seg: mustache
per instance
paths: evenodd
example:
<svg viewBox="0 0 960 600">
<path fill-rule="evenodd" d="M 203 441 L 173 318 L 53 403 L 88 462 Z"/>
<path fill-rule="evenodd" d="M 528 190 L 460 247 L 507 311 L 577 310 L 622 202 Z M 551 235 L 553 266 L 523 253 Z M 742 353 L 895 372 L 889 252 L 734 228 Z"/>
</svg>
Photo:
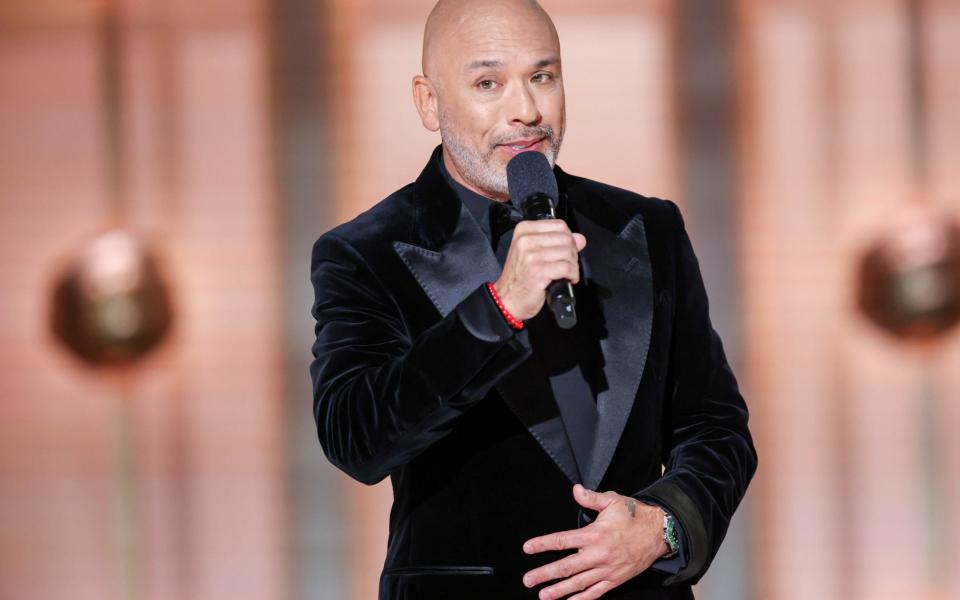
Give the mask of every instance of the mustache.
<svg viewBox="0 0 960 600">
<path fill-rule="evenodd" d="M 547 124 L 543 126 L 538 126 L 526 127 L 520 130 L 497 136 L 492 142 L 492 146 L 495 147 L 517 139 L 544 138 L 553 143 L 555 142 L 555 133 L 553 128 Z"/>
</svg>

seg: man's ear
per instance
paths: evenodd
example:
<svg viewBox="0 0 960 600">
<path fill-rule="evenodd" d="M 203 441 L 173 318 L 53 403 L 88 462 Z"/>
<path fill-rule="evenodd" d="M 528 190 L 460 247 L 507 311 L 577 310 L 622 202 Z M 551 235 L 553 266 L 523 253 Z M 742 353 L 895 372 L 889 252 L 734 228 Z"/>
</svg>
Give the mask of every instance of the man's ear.
<svg viewBox="0 0 960 600">
<path fill-rule="evenodd" d="M 412 87 L 414 102 L 424 127 L 430 131 L 437 131 L 439 128 L 439 118 L 438 99 L 435 87 L 431 81 L 426 77 L 422 75 L 418 75 L 413 78 Z"/>
</svg>

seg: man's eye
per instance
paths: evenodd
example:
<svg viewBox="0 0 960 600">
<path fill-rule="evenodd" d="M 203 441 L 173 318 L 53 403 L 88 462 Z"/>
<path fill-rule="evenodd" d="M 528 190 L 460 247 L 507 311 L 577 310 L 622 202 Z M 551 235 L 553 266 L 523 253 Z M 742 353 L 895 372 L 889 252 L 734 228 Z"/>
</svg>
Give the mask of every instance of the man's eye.
<svg viewBox="0 0 960 600">
<path fill-rule="evenodd" d="M 552 80 L 552 74 L 543 72 L 545 73 L 537 73 L 532 77 L 532 81 L 536 83 L 546 83 Z"/>
<path fill-rule="evenodd" d="M 477 85 L 480 89 L 485 90 L 492 90 L 497 84 L 492 80 L 483 80 L 479 82 L 478 81 Z"/>
</svg>

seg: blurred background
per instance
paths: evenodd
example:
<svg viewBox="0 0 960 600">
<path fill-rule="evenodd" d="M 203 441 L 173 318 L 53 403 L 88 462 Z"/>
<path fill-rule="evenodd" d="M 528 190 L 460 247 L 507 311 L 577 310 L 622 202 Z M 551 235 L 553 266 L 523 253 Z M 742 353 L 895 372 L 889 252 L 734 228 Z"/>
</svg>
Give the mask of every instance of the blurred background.
<svg viewBox="0 0 960 600">
<path fill-rule="evenodd" d="M 421 128 L 411 101 L 410 80 L 419 70 L 420 33 L 432 0 L 0 0 L 0 597 L 4 600 L 371 600 L 385 549 L 389 487 L 353 483 L 326 462 L 316 438 L 308 371 L 313 330 L 309 260 L 313 240 L 416 177 L 438 139 Z M 750 407 L 761 466 L 717 559 L 696 592 L 709 599 L 960 599 L 960 339 L 952 326 L 960 315 L 960 3 L 955 0 L 591 0 L 543 0 L 562 37 L 569 130 L 559 162 L 567 171 L 679 202 L 701 262 L 714 318 Z"/>
</svg>

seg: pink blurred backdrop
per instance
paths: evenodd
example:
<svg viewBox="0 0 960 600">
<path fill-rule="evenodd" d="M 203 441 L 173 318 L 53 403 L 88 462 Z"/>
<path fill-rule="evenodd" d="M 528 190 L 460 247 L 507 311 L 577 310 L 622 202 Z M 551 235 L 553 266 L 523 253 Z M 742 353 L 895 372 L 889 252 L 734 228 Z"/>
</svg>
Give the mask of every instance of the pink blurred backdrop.
<svg viewBox="0 0 960 600">
<path fill-rule="evenodd" d="M 385 545 L 389 485 L 366 488 L 329 467 L 315 438 L 307 367 L 312 333 L 309 246 L 317 236 L 415 178 L 438 138 L 421 128 L 410 98 L 410 78 L 418 72 L 420 35 L 431 0 L 48 1 L 4 0 L 0 13 L 0 598 L 43 600 L 373 599 Z M 714 315 L 750 406 L 761 466 L 716 562 L 697 590 L 704 599 L 955 599 L 960 596 L 960 345 L 956 332 L 922 352 L 880 333 L 854 307 L 856 264 L 867 245 L 895 227 L 911 203 L 960 214 L 960 3 L 950 0 L 761 1 L 543 0 L 562 37 L 569 129 L 559 163 L 568 171 L 679 202 L 701 260 Z M 50 334 L 51 293 L 60 266 L 120 214 L 160 255 L 177 310 L 174 328 L 157 352 L 124 376 L 89 369 L 67 353 Z M 102 34 L 104 10 L 117 10 L 118 111 L 112 112 Z M 109 124 L 122 123 L 119 156 L 110 144 Z M 122 168 L 122 190 L 111 177 L 111 165 Z"/>
</svg>

